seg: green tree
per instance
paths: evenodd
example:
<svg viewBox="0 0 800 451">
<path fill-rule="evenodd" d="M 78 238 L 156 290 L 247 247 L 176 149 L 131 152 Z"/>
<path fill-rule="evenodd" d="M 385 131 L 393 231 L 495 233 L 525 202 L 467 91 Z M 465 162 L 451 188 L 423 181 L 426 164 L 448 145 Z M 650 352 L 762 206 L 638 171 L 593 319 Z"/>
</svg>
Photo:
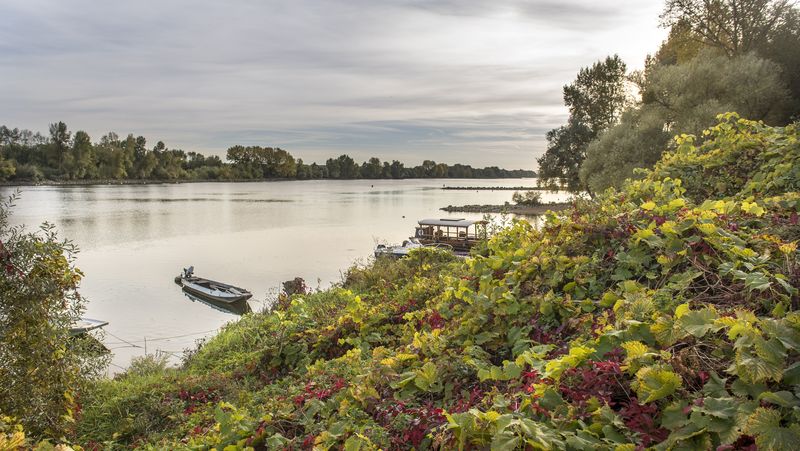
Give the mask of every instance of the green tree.
<svg viewBox="0 0 800 451">
<path fill-rule="evenodd" d="M 770 123 L 784 123 L 791 98 L 781 78 L 780 68 L 776 63 L 760 58 L 752 53 L 733 58 L 706 49 L 686 64 L 657 66 L 648 76 L 647 87 L 640 106 L 625 113 L 619 124 L 603 134 L 587 148 L 587 156 L 580 170 L 581 181 L 592 190 L 599 191 L 611 186 L 620 186 L 625 179 L 632 176 L 636 167 L 651 167 L 669 146 L 671 136 L 683 133 L 696 134 L 715 122 L 717 114 L 735 110 L 744 116 Z"/>
<path fill-rule="evenodd" d="M 98 174 L 101 178 L 108 179 L 123 179 L 127 177 L 124 150 L 117 134 L 112 131 L 102 137 L 99 144 L 95 146 L 98 162 Z"/>
<path fill-rule="evenodd" d="M 800 119 L 800 10 L 796 8 L 791 8 L 780 23 L 774 28 L 768 37 L 767 42 L 763 43 L 757 51 L 762 56 L 780 64 L 783 70 L 782 75 L 792 95 L 793 104 L 791 108 L 791 114 L 795 120 Z"/>
<path fill-rule="evenodd" d="M 371 157 L 368 161 L 363 163 L 361 167 L 360 173 L 361 177 L 368 179 L 376 179 L 381 178 L 382 174 L 382 168 L 380 160 L 375 157 Z"/>
<path fill-rule="evenodd" d="M 391 164 L 391 175 L 393 179 L 402 179 L 405 175 L 405 169 L 403 164 L 397 160 L 393 160 Z"/>
<path fill-rule="evenodd" d="M 89 376 L 96 376 L 104 364 L 104 359 L 90 352 L 85 339 L 70 336 L 70 328 L 83 312 L 84 300 L 77 291 L 82 275 L 74 266 L 75 249 L 70 243 L 59 240 L 52 225 L 44 224 L 38 232 L 28 232 L 8 225 L 10 202 L 0 202 L 0 382 L 0 412 L 17 417 L 34 436 L 45 434 L 50 437 L 61 437 L 74 420 L 75 401 Z"/>
<path fill-rule="evenodd" d="M 16 167 L 13 162 L 3 158 L 4 157 L 0 156 L 0 181 L 5 181 L 14 176 L 16 172 Z"/>
<path fill-rule="evenodd" d="M 679 23 L 685 24 L 691 29 L 693 36 L 704 44 L 721 49 L 729 56 L 742 55 L 758 48 L 768 41 L 770 33 L 784 21 L 792 6 L 789 0 L 667 0 L 661 17 L 663 26 L 670 27 Z"/>
<path fill-rule="evenodd" d="M 91 142 L 90 136 L 84 131 L 77 131 L 74 136 L 71 153 L 71 159 L 73 168 L 70 174 L 70 178 L 78 179 L 91 178 L 96 177 L 97 172 L 94 148 Z"/>
<path fill-rule="evenodd" d="M 580 181 L 579 168 L 584 159 L 587 145 L 603 131 L 615 123 L 627 102 L 625 87 L 626 65 L 618 56 L 614 55 L 580 70 L 576 79 L 573 83 L 564 87 L 564 102 L 569 109 L 570 115 L 566 125 L 550 131 L 547 135 L 548 146 L 544 155 L 538 159 L 540 183 L 545 185 L 558 184 L 572 191 L 586 190 L 588 187 Z"/>
<path fill-rule="evenodd" d="M 70 145 L 71 133 L 68 131 L 67 126 L 64 122 L 60 122 L 56 123 L 50 124 L 49 130 L 50 134 L 50 151 L 48 157 L 48 164 L 53 168 L 57 168 L 59 174 L 63 174 L 65 161 L 68 155 Z"/>
</svg>

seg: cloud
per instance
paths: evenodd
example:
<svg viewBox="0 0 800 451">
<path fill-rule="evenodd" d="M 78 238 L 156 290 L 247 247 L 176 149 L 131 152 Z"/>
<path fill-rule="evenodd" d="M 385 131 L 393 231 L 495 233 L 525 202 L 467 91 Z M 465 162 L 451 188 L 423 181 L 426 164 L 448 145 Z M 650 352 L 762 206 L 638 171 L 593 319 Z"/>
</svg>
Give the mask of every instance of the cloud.
<svg viewBox="0 0 800 451">
<path fill-rule="evenodd" d="M 586 1 L 454 0 L 355 0 L 233 1 L 187 0 L 126 2 L 34 0 L 11 0 L 0 5 L 5 24 L 0 30 L 0 123 L 43 131 L 51 121 L 64 120 L 72 129 L 85 129 L 95 138 L 110 130 L 140 134 L 174 147 L 221 154 L 236 142 L 281 146 L 308 161 L 346 152 L 361 160 L 378 153 L 382 159 L 416 160 L 434 154 L 439 161 L 531 168 L 544 148 L 544 132 L 564 121 L 567 113 L 561 104 L 561 87 L 573 79 L 579 68 L 611 53 L 619 53 L 630 65 L 640 65 L 646 53 L 654 51 L 664 34 L 657 27 L 659 6 L 626 0 L 612 4 Z"/>
</svg>

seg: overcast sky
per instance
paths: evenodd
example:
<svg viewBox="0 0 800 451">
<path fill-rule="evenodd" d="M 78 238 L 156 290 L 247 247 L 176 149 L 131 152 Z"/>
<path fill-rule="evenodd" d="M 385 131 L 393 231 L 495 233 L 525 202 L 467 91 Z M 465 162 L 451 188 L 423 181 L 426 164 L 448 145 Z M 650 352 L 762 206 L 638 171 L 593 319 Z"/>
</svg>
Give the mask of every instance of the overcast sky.
<svg viewBox="0 0 800 451">
<path fill-rule="evenodd" d="M 0 0 L 0 124 L 46 132 L 49 123 L 62 120 L 73 130 L 84 129 L 96 140 L 107 131 L 146 136 L 150 145 L 162 139 L 168 146 L 222 155 L 233 144 L 279 146 L 310 163 L 346 152 L 360 161 L 372 156 L 418 164 L 424 159 L 513 168 L 536 168 L 535 158 L 544 151 L 546 131 L 563 123 L 567 114 L 561 99 L 561 86 L 572 81 L 580 68 L 616 52 L 633 68 L 641 67 L 646 54 L 654 52 L 667 33 L 657 27 L 661 0 L 431 0 L 299 0 L 273 1 L 139 0 L 135 1 L 81 0 Z"/>
</svg>

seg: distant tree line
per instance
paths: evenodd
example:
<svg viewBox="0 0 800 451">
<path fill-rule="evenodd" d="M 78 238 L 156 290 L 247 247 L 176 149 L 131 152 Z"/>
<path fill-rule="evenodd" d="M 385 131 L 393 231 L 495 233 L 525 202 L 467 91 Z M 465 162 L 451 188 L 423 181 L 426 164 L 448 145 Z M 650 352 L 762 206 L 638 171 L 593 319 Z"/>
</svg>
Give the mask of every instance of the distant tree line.
<svg viewBox="0 0 800 451">
<path fill-rule="evenodd" d="M 0 125 L 0 180 L 13 182 L 119 180 L 250 180 L 273 179 L 391 179 L 414 178 L 511 178 L 536 176 L 532 170 L 508 170 L 495 167 L 476 168 L 461 164 L 449 165 L 426 160 L 419 166 L 407 167 L 399 161 L 383 162 L 374 157 L 360 164 L 347 154 L 328 159 L 324 164 L 306 163 L 283 149 L 257 146 L 234 146 L 227 149 L 226 161 L 215 155 L 208 156 L 195 152 L 169 148 L 160 140 L 150 149 L 144 137 L 130 134 L 123 138 L 112 132 L 93 142 L 85 131 L 70 132 L 64 122 L 50 124 L 49 135 Z"/>
<path fill-rule="evenodd" d="M 564 101 L 570 113 L 566 124 L 547 133 L 548 148 L 539 160 L 539 183 L 546 185 L 560 185 L 571 190 L 592 193 L 620 186 L 626 178 L 638 176 L 634 169 L 651 167 L 660 159 L 663 152 L 674 147 L 673 135 L 697 134 L 716 122 L 715 115 L 734 111 L 749 119 L 762 120 L 771 125 L 783 125 L 800 119 L 800 10 L 788 0 L 667 0 L 661 17 L 663 26 L 670 29 L 669 36 L 654 55 L 647 58 L 644 70 L 628 74 L 623 61 L 615 55 L 580 70 L 575 81 L 563 88 Z"/>
</svg>

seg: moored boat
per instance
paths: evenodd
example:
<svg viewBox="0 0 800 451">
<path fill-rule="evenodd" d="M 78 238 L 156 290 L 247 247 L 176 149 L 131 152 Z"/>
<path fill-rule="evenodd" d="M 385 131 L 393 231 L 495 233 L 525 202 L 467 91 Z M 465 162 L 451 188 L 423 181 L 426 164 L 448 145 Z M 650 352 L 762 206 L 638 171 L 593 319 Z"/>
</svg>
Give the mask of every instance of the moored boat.
<svg viewBox="0 0 800 451">
<path fill-rule="evenodd" d="M 466 256 L 474 245 L 486 239 L 487 234 L 486 229 L 488 221 L 444 218 L 446 219 L 425 219 L 418 221 L 418 225 L 415 230 L 415 236 L 404 241 L 402 245 L 390 246 L 381 244 L 376 247 L 374 252 L 375 258 L 384 256 L 403 257 L 416 248 L 429 247 L 451 250 L 457 255 Z"/>
<path fill-rule="evenodd" d="M 96 329 L 101 328 L 109 324 L 107 321 L 98 320 L 86 318 L 79 318 L 79 320 L 72 324 L 70 328 L 70 334 L 73 336 L 84 334 L 92 330 Z"/>
<path fill-rule="evenodd" d="M 404 240 L 401 245 L 391 246 L 380 244 L 375 248 L 374 254 L 376 258 L 388 256 L 397 258 L 406 256 L 414 249 L 425 247 L 433 247 L 446 250 L 453 250 L 451 246 L 444 244 L 439 244 L 425 245 L 421 243 L 415 238 L 412 237 L 407 240 Z"/>
<path fill-rule="evenodd" d="M 452 247 L 454 252 L 464 254 L 469 253 L 470 249 L 487 238 L 487 227 L 488 221 L 482 220 L 469 220 L 461 218 L 445 218 L 441 219 L 425 219 L 418 221 L 418 225 L 415 230 L 415 238 L 423 245 L 440 245 L 444 244 Z"/>
<path fill-rule="evenodd" d="M 182 285 L 184 291 L 193 295 L 206 299 L 220 302 L 229 303 L 244 301 L 252 297 L 252 293 L 245 289 L 228 284 L 199 277 L 193 275 L 194 266 L 184 269 L 181 275 L 175 278 L 175 282 Z"/>
</svg>

